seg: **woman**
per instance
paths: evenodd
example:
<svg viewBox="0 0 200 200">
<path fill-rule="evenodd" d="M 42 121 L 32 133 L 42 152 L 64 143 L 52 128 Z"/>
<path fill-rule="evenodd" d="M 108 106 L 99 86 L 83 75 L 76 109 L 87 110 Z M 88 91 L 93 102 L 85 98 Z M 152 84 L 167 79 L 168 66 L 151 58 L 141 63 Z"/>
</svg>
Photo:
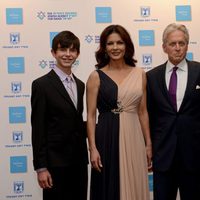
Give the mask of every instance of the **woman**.
<svg viewBox="0 0 200 200">
<path fill-rule="evenodd" d="M 134 46 L 128 33 L 121 25 L 109 25 L 102 33 L 100 37 L 100 46 L 96 54 L 97 66 L 97 70 L 91 73 L 87 82 L 87 125 L 90 156 L 92 168 L 91 177 L 90 200 L 149 200 L 148 179 L 148 168 L 151 164 L 151 141 L 150 137 L 148 115 L 146 107 L 146 82 L 145 73 L 141 68 L 135 67 L 136 60 L 133 58 L 134 54 Z M 97 108 L 99 113 L 97 127 L 96 124 L 96 114 Z"/>
</svg>

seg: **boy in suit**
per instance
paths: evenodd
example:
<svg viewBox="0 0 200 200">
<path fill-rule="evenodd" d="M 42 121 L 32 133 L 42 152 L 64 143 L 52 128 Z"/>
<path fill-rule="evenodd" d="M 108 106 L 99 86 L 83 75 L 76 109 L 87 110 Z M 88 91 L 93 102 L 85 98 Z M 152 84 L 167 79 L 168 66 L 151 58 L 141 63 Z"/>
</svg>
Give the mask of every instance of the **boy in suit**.
<svg viewBox="0 0 200 200">
<path fill-rule="evenodd" d="M 71 31 L 62 31 L 54 37 L 52 44 L 52 48 L 51 52 L 57 63 L 55 67 L 47 74 L 33 81 L 32 86 L 31 104 L 32 108 L 31 118 L 32 130 L 33 162 L 37 174 L 38 182 L 43 191 L 43 200 L 87 200 L 87 167 L 88 161 L 85 129 L 82 115 L 83 111 L 83 98 L 85 86 L 83 82 L 76 77 L 72 72 L 72 66 L 79 55 L 80 51 L 80 42 L 77 36 L 75 36 Z"/>
<path fill-rule="evenodd" d="M 195 200 L 200 199 L 200 161 L 199 157 L 200 151 L 200 81 L 200 63 L 186 60 L 186 54 L 188 49 L 189 39 L 189 34 L 187 28 L 181 24 L 169 24 L 163 32 L 163 50 L 168 56 L 168 61 L 165 63 L 147 72 L 147 94 L 148 108 L 153 149 L 153 162 L 154 184 L 154 200 L 176 200 L 177 190 L 179 189 L 181 200 Z"/>
</svg>

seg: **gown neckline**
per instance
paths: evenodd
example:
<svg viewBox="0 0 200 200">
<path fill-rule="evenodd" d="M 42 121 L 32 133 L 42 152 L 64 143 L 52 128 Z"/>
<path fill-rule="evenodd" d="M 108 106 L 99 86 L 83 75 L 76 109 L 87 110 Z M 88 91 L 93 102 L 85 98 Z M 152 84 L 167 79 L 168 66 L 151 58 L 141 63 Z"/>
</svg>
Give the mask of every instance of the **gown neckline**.
<svg viewBox="0 0 200 200">
<path fill-rule="evenodd" d="M 128 80 L 128 78 L 134 70 L 135 69 L 131 69 L 131 70 L 125 78 L 118 84 L 117 83 L 117 82 L 110 77 L 110 76 L 100 69 L 98 70 L 100 71 L 114 83 L 118 88 L 124 83 L 127 78 Z"/>
</svg>

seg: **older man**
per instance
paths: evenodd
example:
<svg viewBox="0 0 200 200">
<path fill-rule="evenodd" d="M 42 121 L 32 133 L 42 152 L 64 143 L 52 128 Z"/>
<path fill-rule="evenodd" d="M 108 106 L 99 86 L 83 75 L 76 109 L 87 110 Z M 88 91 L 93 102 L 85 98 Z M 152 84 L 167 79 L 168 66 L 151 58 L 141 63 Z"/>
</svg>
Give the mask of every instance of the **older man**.
<svg viewBox="0 0 200 200">
<path fill-rule="evenodd" d="M 154 183 L 154 200 L 175 200 L 177 195 L 177 191 L 179 188 L 181 200 L 196 200 L 200 199 L 200 63 L 186 60 L 186 54 L 188 49 L 189 39 L 189 34 L 187 29 L 184 25 L 178 24 L 170 24 L 165 28 L 163 35 L 163 50 L 168 56 L 168 61 L 165 63 L 147 72 L 148 109 L 149 113 L 153 148 L 153 161 Z"/>
</svg>

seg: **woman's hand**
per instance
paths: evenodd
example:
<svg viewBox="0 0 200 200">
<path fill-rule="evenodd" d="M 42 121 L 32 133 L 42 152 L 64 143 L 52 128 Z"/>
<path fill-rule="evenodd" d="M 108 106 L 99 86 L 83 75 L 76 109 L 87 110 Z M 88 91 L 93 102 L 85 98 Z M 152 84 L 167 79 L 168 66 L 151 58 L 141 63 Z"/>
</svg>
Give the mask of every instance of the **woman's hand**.
<svg viewBox="0 0 200 200">
<path fill-rule="evenodd" d="M 97 149 L 95 147 L 94 149 L 90 149 L 90 157 L 92 168 L 93 168 L 98 171 L 101 172 L 101 169 L 103 166 L 101 162 L 100 154 L 99 153 Z"/>
<path fill-rule="evenodd" d="M 148 171 L 151 172 L 152 172 L 152 145 L 150 144 L 151 145 L 146 145 L 146 153 L 147 157 Z"/>
</svg>

